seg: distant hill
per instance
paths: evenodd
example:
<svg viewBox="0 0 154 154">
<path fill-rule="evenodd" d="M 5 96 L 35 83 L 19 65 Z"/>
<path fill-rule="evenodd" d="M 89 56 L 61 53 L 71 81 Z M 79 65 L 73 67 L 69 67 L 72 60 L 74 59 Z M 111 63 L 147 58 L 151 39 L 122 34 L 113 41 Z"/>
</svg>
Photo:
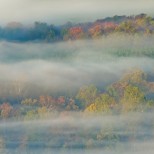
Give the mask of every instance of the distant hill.
<svg viewBox="0 0 154 154">
<path fill-rule="evenodd" d="M 12 22 L 8 23 L 5 27 L 0 27 L 0 38 L 1 40 L 12 41 L 20 41 L 18 42 L 36 41 L 52 42 L 61 41 L 71 40 L 86 39 L 96 39 L 100 38 L 104 35 L 108 35 L 114 33 L 121 33 L 133 35 L 135 34 L 144 35 L 150 35 L 154 33 L 154 18 L 151 17 L 145 14 L 138 14 L 140 15 L 126 16 L 118 16 L 116 15 L 112 17 L 108 17 L 103 19 L 97 19 L 97 20 L 93 22 L 79 23 L 76 24 L 69 22 L 61 26 L 49 25 L 47 23 L 39 22 L 35 22 L 33 26 L 34 27 L 26 27 L 20 23 L 18 22 Z"/>
</svg>

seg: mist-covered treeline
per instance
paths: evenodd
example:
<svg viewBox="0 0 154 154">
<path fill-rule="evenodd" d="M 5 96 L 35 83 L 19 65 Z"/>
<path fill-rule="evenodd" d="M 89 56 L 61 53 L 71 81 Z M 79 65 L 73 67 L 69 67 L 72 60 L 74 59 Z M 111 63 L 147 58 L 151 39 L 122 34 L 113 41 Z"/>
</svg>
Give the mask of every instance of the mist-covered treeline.
<svg viewBox="0 0 154 154">
<path fill-rule="evenodd" d="M 44 95 L 34 99 L 30 98 L 22 100 L 18 106 L 12 106 L 8 103 L 4 103 L 0 105 L 1 120 L 0 131 L 0 150 L 4 153 L 14 153 L 22 151 L 25 154 L 29 152 L 36 153 L 40 153 L 44 152 L 48 153 L 53 152 L 64 153 L 81 152 L 86 154 L 96 149 L 97 153 L 105 152 L 110 153 L 126 152 L 133 153 L 138 152 L 145 153 L 144 148 L 151 154 L 153 150 L 154 132 L 154 121 L 153 117 L 154 105 L 154 101 L 153 97 L 154 93 L 154 82 L 152 82 L 147 74 L 141 70 L 136 69 L 128 72 L 122 76 L 120 80 L 115 82 L 110 85 L 103 91 L 102 91 L 93 85 L 85 86 L 81 87 L 74 97 L 61 96 L 57 97 Z"/>
<path fill-rule="evenodd" d="M 57 26 L 53 25 L 49 25 L 46 23 L 40 22 L 36 22 L 35 21 L 34 26 L 26 27 L 21 24 L 22 23 L 14 22 L 8 23 L 5 27 L 1 27 L 0 30 L 0 38 L 1 40 L 14 41 L 24 42 L 31 41 L 40 41 L 51 42 L 67 40 L 88 39 L 94 39 L 114 33 L 118 33 L 135 34 L 144 34 L 148 35 L 153 33 L 154 31 L 154 19 L 151 17 L 145 14 L 138 14 L 140 15 L 132 16 L 120 16 L 108 17 L 104 19 L 99 19 L 94 22 L 80 23 L 76 24 L 69 22 L 63 25 Z"/>
<path fill-rule="evenodd" d="M 0 44 L 0 143 L 0 153 L 26 153 L 24 154 L 33 153 L 61 153 L 65 154 L 74 153 L 120 153 L 139 153 L 144 154 L 148 151 L 151 154 L 153 153 L 154 129 L 154 121 L 153 117 L 154 105 L 154 60 L 154 36 L 152 31 L 145 30 L 148 26 L 151 27 L 153 20 L 145 15 L 140 15 L 133 17 L 126 17 L 126 21 L 123 28 L 117 33 L 112 31 L 108 32 L 101 31 L 94 33 L 93 38 L 102 38 L 98 39 L 82 40 L 52 43 L 45 43 L 45 38 L 38 39 L 38 34 L 43 34 L 36 31 L 37 37 L 28 42 L 15 42 L 1 41 Z M 133 28 L 137 23 L 145 27 L 139 31 L 132 31 L 132 27 L 126 26 L 129 22 L 134 23 Z M 123 20 L 116 23 L 118 28 L 125 21 Z M 79 37 L 74 37 L 70 36 L 64 39 L 81 39 Z M 33 40 L 44 40 L 38 43 L 33 43 Z M 92 34 L 87 37 L 92 39 Z M 73 28 L 70 27 L 69 34 Z M 28 28 L 26 34 L 31 29 Z M 113 20 L 112 17 L 107 20 Z M 102 23 L 105 21 L 96 21 Z M 120 19 L 125 17 L 117 17 Z M 39 27 L 41 23 L 37 23 Z M 34 26 L 31 30 L 35 30 Z"/>
<path fill-rule="evenodd" d="M 67 114 L 67 112 L 82 112 L 86 113 L 111 114 L 117 114 L 133 112 L 145 112 L 150 111 L 154 109 L 154 97 L 153 99 L 154 91 L 154 82 L 149 80 L 147 76 L 143 71 L 139 70 L 134 70 L 125 74 L 120 80 L 113 83 L 105 88 L 100 89 L 93 85 L 89 85 L 81 87 L 74 96 L 70 96 L 66 95 L 62 96 L 53 96 L 45 94 L 37 97 L 29 98 L 24 97 L 19 86 L 15 87 L 18 91 L 17 96 L 11 99 L 11 95 L 5 96 L 1 96 L 0 114 L 0 118 L 3 119 L 13 118 L 22 119 L 29 119 L 49 118 L 50 114 Z M 8 102 L 3 102 L 3 99 L 9 100 L 10 98 L 11 104 Z"/>
<path fill-rule="evenodd" d="M 5 107 L 7 114 L 1 115 L 1 119 L 15 116 L 25 118 L 29 113 L 39 118 L 39 112 L 40 108 L 44 112 L 49 112 L 80 111 L 88 111 L 97 112 L 97 108 L 102 112 L 106 107 L 107 112 L 112 112 L 111 107 L 116 112 L 120 113 L 124 110 L 121 106 L 121 102 L 125 102 L 128 98 L 124 97 L 127 92 L 137 93 L 142 98 L 136 98 L 146 108 L 149 104 L 152 105 L 153 97 L 154 96 L 153 92 L 154 72 L 153 67 L 154 63 L 153 59 L 154 53 L 153 35 L 149 36 L 136 36 L 124 35 L 110 35 L 97 40 L 88 40 L 65 42 L 51 44 L 47 43 L 10 43 L 4 41 L 0 42 L 0 71 L 2 75 L 0 77 L 0 97 L 1 113 L 5 112 Z M 127 76 L 127 71 L 132 69 L 137 68 L 137 69 L 129 72 Z M 134 107 L 133 111 L 139 109 L 135 109 L 135 105 L 139 104 L 133 104 L 132 108 Z M 105 101 L 105 106 L 103 107 L 101 103 L 99 103 Z M 124 80 L 120 78 L 126 78 Z"/>
</svg>

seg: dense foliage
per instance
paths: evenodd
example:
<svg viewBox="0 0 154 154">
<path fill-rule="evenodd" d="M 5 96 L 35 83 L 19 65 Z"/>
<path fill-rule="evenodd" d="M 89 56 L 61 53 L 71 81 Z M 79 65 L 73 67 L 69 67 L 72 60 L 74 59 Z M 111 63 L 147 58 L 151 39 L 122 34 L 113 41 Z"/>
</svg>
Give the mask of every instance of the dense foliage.
<svg viewBox="0 0 154 154">
<path fill-rule="evenodd" d="M 75 24 L 69 22 L 61 26 L 49 25 L 47 23 L 37 22 L 34 23 L 34 26 L 26 27 L 21 24 L 22 23 L 14 22 L 8 23 L 5 27 L 1 27 L 0 30 L 0 39 L 2 40 L 15 41 L 23 42 L 32 41 L 40 41 L 51 42 L 67 40 L 88 39 L 94 39 L 114 33 L 119 33 L 134 34 L 132 35 L 138 34 L 138 35 L 142 34 L 149 35 L 153 33 L 154 33 L 154 20 L 152 17 L 148 16 L 145 14 L 139 14 L 141 15 L 133 16 L 118 16 L 110 17 L 103 19 L 97 20 L 94 22 L 83 23 Z"/>
<path fill-rule="evenodd" d="M 142 112 L 146 111 L 154 107 L 154 100 L 150 95 L 152 96 L 154 92 L 154 82 L 148 81 L 146 75 L 143 71 L 137 69 L 125 74 L 120 80 L 110 85 L 106 89 L 101 90 L 97 88 L 97 87 L 93 85 L 89 85 L 81 87 L 76 95 L 71 97 L 67 96 L 68 95 L 63 96 L 59 96 L 55 97 L 47 95 L 41 95 L 36 98 L 26 98 L 19 94 L 17 97 L 12 98 L 11 103 L 7 102 L 3 102 L 3 99 L 1 99 L 0 111 L 0 115 L 1 119 L 6 119 L 10 117 L 20 118 L 22 117 L 27 119 L 36 118 L 42 117 L 51 113 L 60 113 L 72 111 L 79 111 L 93 113 L 106 113 L 104 114 L 110 113 L 115 114 L 113 113 L 133 112 L 135 111 Z M 5 97 L 5 101 L 10 99 L 8 95 L 8 99 Z"/>
<path fill-rule="evenodd" d="M 24 149 L 70 149 L 88 149 L 95 148 L 112 149 L 116 150 L 116 147 L 121 147 L 124 151 L 134 149 L 134 143 L 139 144 L 143 142 L 154 140 L 154 121 L 153 117 L 154 105 L 154 82 L 153 71 L 148 74 L 140 69 L 134 69 L 127 72 L 123 72 L 130 66 L 136 65 L 123 66 L 121 71 L 116 70 L 115 73 L 107 75 L 104 72 L 112 71 L 116 69 L 122 65 L 126 58 L 141 57 L 151 62 L 154 55 L 153 37 L 154 31 L 154 19 L 144 14 L 135 16 L 116 16 L 89 23 L 84 23 L 76 24 L 70 23 L 60 26 L 48 25 L 47 23 L 35 22 L 34 27 L 25 27 L 21 24 L 16 22 L 10 23 L 5 27 L 0 27 L 0 40 L 25 42 L 37 41 L 50 42 L 85 39 L 91 39 L 90 41 L 76 41 L 76 43 L 72 41 L 65 44 L 60 43 L 50 44 L 52 47 L 43 48 L 43 43 L 39 44 L 35 43 L 36 47 L 30 47 L 27 49 L 28 42 L 22 44 L 27 51 L 22 52 L 23 48 L 15 43 L 8 44 L 2 41 L 1 46 L 5 46 L 1 50 L 1 73 L 6 79 L 1 78 L 0 91 L 0 153 L 10 153 L 4 150 L 10 149 L 11 153 L 17 151 L 23 153 Z M 7 64 L 14 66 L 16 62 L 18 66 L 21 65 L 24 73 L 19 80 L 14 74 L 21 67 L 11 67 L 8 69 Z M 110 61 L 117 58 L 124 60 L 120 64 L 114 67 L 114 63 Z M 72 89 L 71 84 L 77 85 L 79 81 L 81 86 L 77 91 Z M 44 66 L 41 62 L 46 60 L 50 62 L 54 62 L 54 66 L 49 63 Z M 59 82 L 63 77 L 66 84 L 54 84 L 54 82 Z M 97 82 L 92 81 L 87 77 L 93 74 Z M 65 65 L 75 65 L 75 71 L 73 68 L 65 69 Z M 27 71 L 25 61 L 28 61 L 28 69 L 34 71 L 34 74 Z M 24 78 L 30 77 L 35 76 L 31 83 Z M 111 64 L 112 70 L 106 66 L 104 60 Z M 59 86 L 59 88 L 55 93 L 50 90 L 51 85 L 53 89 Z M 43 75 L 44 75 L 43 80 L 37 80 L 37 76 Z M 113 78 L 111 84 L 110 75 L 119 74 Z M 56 69 L 50 72 L 50 69 L 56 65 Z M 32 60 L 36 61 L 36 67 L 33 66 Z M 104 84 L 106 80 L 110 80 L 108 85 Z M 12 72 L 8 75 L 4 70 L 6 70 Z M 93 41 L 92 39 L 98 39 L 102 37 L 99 41 Z M 43 82 L 40 85 L 35 83 L 39 81 Z M 45 80 L 53 80 L 53 82 L 45 82 Z M 59 91 L 65 87 L 64 93 Z M 84 52 L 79 51 L 81 46 Z M 97 71 L 91 71 L 97 67 Z M 103 68 L 109 70 L 103 72 Z M 15 46 L 15 50 L 13 53 L 13 46 Z M 144 66 L 146 61 L 142 60 Z M 42 67 L 44 71 L 38 70 Z M 119 78 L 121 72 L 124 74 Z M 79 65 L 86 65 L 85 68 Z M 84 74 L 78 76 L 80 72 Z M 69 73 L 71 77 L 65 75 Z M 84 78 L 83 82 L 80 77 Z M 88 65 L 88 61 L 92 62 Z M 40 151 L 37 153 L 45 153 Z M 153 63 L 150 63 L 151 68 Z M 64 74 L 61 69 L 64 69 Z M 97 65 L 90 65 L 92 63 Z M 7 78 L 9 75 L 11 79 Z M 45 68 L 49 65 L 48 69 Z"/>
<path fill-rule="evenodd" d="M 80 88 L 76 96 L 72 97 L 64 96 L 54 97 L 46 95 L 42 95 L 37 98 L 27 98 L 13 104 L 6 102 L 1 102 L 0 109 L 1 126 L 0 133 L 0 149 L 11 148 L 34 148 L 38 146 L 42 148 L 77 148 L 81 149 L 98 147 L 103 148 L 114 148 L 120 144 L 122 146 L 124 142 L 145 140 L 152 138 L 152 134 L 148 135 L 153 130 L 153 119 L 151 113 L 154 108 L 154 99 L 147 96 L 154 93 L 154 82 L 148 81 L 148 77 L 142 70 L 136 69 L 127 73 L 118 81 L 110 85 L 103 92 L 93 85 L 88 85 Z M 17 123 L 18 128 L 12 124 L 11 127 L 3 129 L 6 126 L 2 123 L 10 119 L 25 121 L 25 124 L 21 125 Z M 15 143 L 9 142 L 15 140 Z M 36 122 L 36 119 L 41 121 Z M 28 120 L 31 123 L 27 123 Z M 148 130 L 148 134 L 145 134 Z M 7 137 L 7 131 L 9 134 Z"/>
</svg>

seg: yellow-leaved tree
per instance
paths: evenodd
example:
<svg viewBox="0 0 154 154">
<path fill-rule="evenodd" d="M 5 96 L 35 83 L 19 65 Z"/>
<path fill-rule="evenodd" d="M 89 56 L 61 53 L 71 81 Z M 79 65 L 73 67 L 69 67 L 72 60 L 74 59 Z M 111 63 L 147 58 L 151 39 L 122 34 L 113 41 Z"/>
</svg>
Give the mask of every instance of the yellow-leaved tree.
<svg viewBox="0 0 154 154">
<path fill-rule="evenodd" d="M 122 108 L 122 112 L 128 112 L 133 111 L 131 112 L 138 111 L 143 111 L 143 105 L 145 102 L 145 96 L 143 92 L 137 87 L 132 85 L 129 85 L 125 88 L 124 93 L 124 94 L 120 101 L 120 103 Z"/>
<path fill-rule="evenodd" d="M 96 99 L 94 102 L 95 103 L 93 103 L 85 109 L 85 112 L 100 113 L 110 113 L 115 106 L 116 106 L 116 102 L 113 97 L 112 98 L 109 94 L 103 93 L 105 94 L 102 94 L 98 97 Z"/>
</svg>

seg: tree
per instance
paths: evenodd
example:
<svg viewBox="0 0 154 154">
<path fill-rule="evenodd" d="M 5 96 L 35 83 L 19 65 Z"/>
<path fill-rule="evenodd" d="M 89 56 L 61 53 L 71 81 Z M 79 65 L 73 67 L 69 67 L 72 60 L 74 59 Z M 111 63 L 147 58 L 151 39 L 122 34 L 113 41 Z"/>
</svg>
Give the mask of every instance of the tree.
<svg viewBox="0 0 154 154">
<path fill-rule="evenodd" d="M 36 36 L 36 39 L 45 39 L 47 34 L 49 30 L 49 25 L 48 27 L 47 23 L 35 22 L 34 25 L 34 32 Z"/>
<path fill-rule="evenodd" d="M 60 105 L 64 105 L 66 101 L 64 96 L 60 96 L 59 98 L 58 96 L 57 103 Z"/>
<path fill-rule="evenodd" d="M 75 39 L 79 39 L 83 38 L 84 34 L 82 27 L 78 26 L 80 27 L 73 27 L 69 29 L 69 36 L 72 37 L 70 38 L 74 40 Z"/>
<path fill-rule="evenodd" d="M 0 114 L 2 118 L 7 118 L 11 116 L 11 112 L 13 109 L 13 107 L 8 103 L 2 103 L 4 104 L 0 105 Z"/>
<path fill-rule="evenodd" d="M 108 94 L 113 97 L 118 101 L 120 99 L 124 96 L 124 92 L 126 88 L 128 85 L 132 85 L 140 88 L 141 90 L 146 91 L 150 88 L 150 87 L 147 81 L 146 82 L 147 78 L 147 74 L 141 70 L 139 69 L 134 69 L 130 71 L 129 71 L 122 76 L 122 78 L 118 81 L 109 86 L 108 85 L 107 92 Z"/>
<path fill-rule="evenodd" d="M 120 32 L 122 32 L 126 33 L 133 34 L 137 32 L 137 29 L 134 22 L 132 20 L 128 20 L 126 21 L 125 21 L 121 23 L 116 27 L 115 31 Z"/>
<path fill-rule="evenodd" d="M 125 83 L 133 85 L 138 87 L 145 92 L 149 91 L 149 89 L 147 79 L 147 74 L 143 71 L 139 69 L 134 69 L 130 71 L 124 75 L 120 81 L 121 83 Z"/>
<path fill-rule="evenodd" d="M 103 34 L 104 33 L 103 28 L 101 24 L 97 24 L 95 25 L 88 30 L 91 37 L 95 39 L 96 38 L 100 38 Z"/>
<path fill-rule="evenodd" d="M 69 111 L 78 111 L 79 109 L 79 107 L 75 104 L 75 100 L 73 99 L 69 99 L 69 101 L 66 107 L 66 110 Z"/>
<path fill-rule="evenodd" d="M 37 114 L 36 110 L 29 110 L 31 111 L 27 111 L 27 112 L 24 118 L 26 119 L 24 120 L 33 120 L 37 118 Z"/>
<path fill-rule="evenodd" d="M 138 111 L 143 111 L 143 105 L 145 102 L 145 96 L 143 92 L 137 87 L 135 86 L 129 85 L 125 88 L 124 93 L 124 95 L 120 101 L 122 106 L 122 112 Z"/>
<path fill-rule="evenodd" d="M 49 112 L 48 111 L 47 107 L 44 106 L 37 109 L 37 110 L 39 118 L 46 118 L 47 117 Z"/>
<path fill-rule="evenodd" d="M 109 96 L 109 95 L 105 93 L 103 94 L 102 94 L 97 98 L 96 99 L 91 105 L 87 107 L 85 111 L 87 112 L 102 113 L 110 113 L 112 109 L 114 109 L 116 105 L 116 103 L 113 97 Z"/>
<path fill-rule="evenodd" d="M 21 114 L 26 115 L 27 115 L 27 112 L 33 110 L 35 110 L 38 105 L 39 107 L 38 100 L 36 99 L 26 98 L 28 99 L 25 99 L 21 101 L 21 105 L 20 110 Z"/>
<path fill-rule="evenodd" d="M 69 29 L 68 28 L 64 28 L 62 29 L 61 30 L 61 35 L 64 41 L 69 40 Z"/>
<path fill-rule="evenodd" d="M 112 32 L 113 33 L 118 26 L 118 25 L 113 22 L 104 22 L 106 23 L 102 23 L 104 24 L 102 25 L 105 33 L 107 34 Z"/>
<path fill-rule="evenodd" d="M 124 81 L 129 83 L 136 84 L 142 84 L 146 82 L 147 77 L 146 73 L 139 69 L 134 69 L 130 71 L 123 76 L 121 80 L 121 81 L 125 82 Z"/>
<path fill-rule="evenodd" d="M 56 37 L 55 31 L 52 29 L 50 29 L 47 34 L 45 39 L 50 42 L 50 41 L 54 41 Z"/>
<path fill-rule="evenodd" d="M 40 96 L 39 101 L 40 105 L 43 107 L 44 106 L 51 109 L 52 108 L 54 108 L 56 104 L 56 99 L 55 99 L 51 96 L 42 96 L 44 95 Z"/>
<path fill-rule="evenodd" d="M 36 105 L 38 101 L 36 100 L 38 99 L 33 99 L 29 98 L 28 100 L 28 98 L 26 99 L 21 101 L 21 104 L 24 105 L 32 106 Z"/>
<path fill-rule="evenodd" d="M 93 102 L 94 102 L 94 101 L 97 97 L 99 93 L 97 88 L 93 85 L 89 85 L 91 86 L 87 86 L 81 87 L 76 97 L 78 99 L 84 102 L 85 104 L 85 106 L 87 106 Z"/>
</svg>

